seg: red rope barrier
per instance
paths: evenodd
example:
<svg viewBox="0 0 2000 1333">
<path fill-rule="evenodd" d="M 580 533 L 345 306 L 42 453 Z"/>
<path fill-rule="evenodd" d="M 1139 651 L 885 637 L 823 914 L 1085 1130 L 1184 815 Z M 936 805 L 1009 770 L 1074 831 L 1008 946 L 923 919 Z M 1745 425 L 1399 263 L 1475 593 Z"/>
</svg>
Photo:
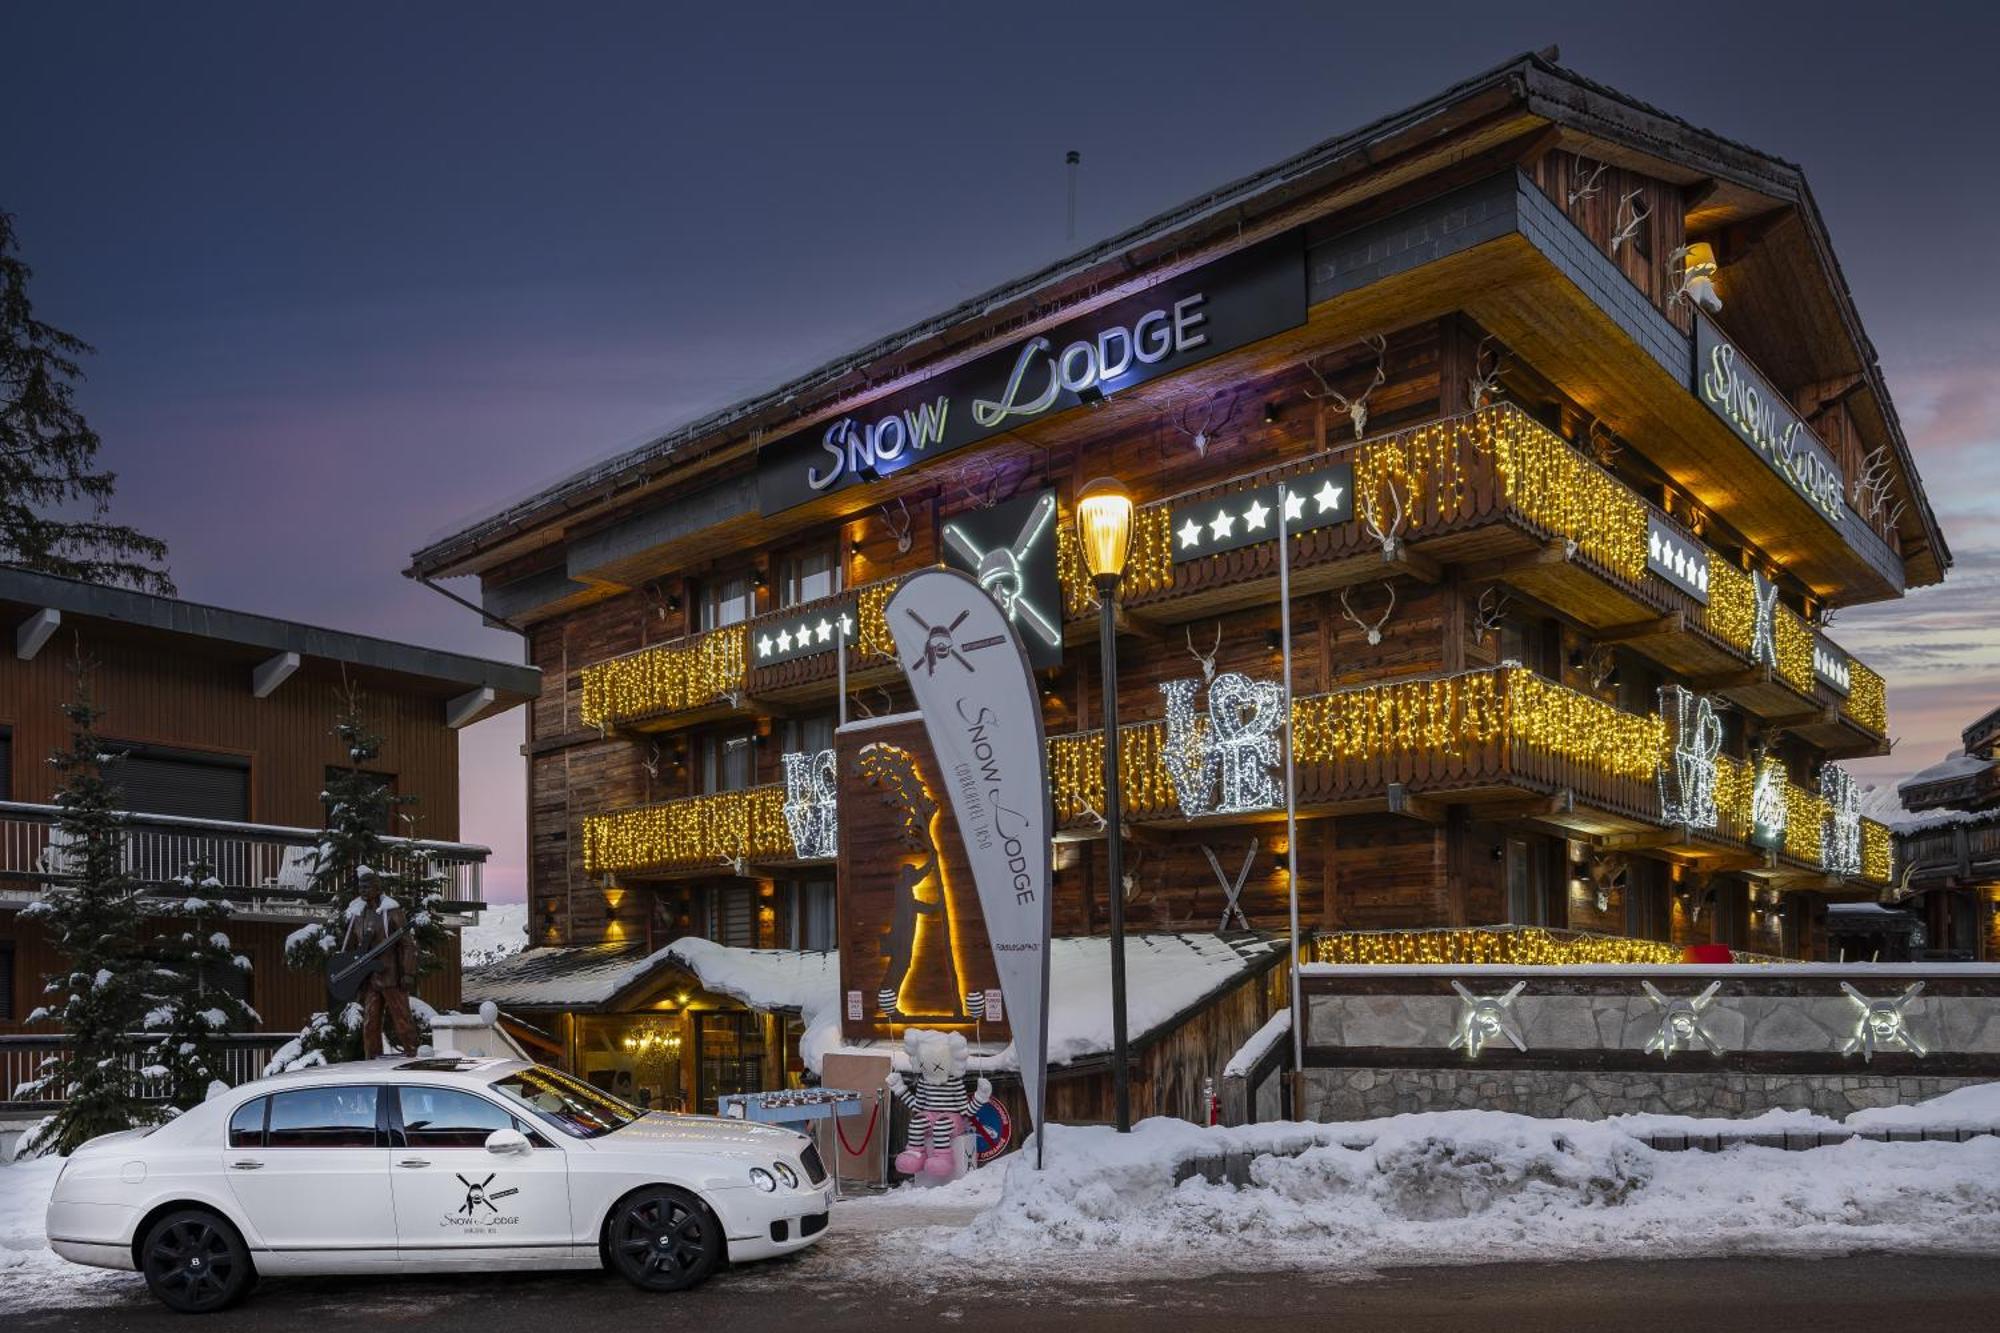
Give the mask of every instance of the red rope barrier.
<svg viewBox="0 0 2000 1333">
<path fill-rule="evenodd" d="M 868 1123 L 864 1133 L 860 1146 L 850 1145 L 840 1123 L 845 1118 L 838 1115 L 833 1116 L 836 1137 L 841 1149 L 850 1156 L 860 1156 L 870 1143 L 881 1109 L 882 1099 L 879 1093 L 870 1111 Z"/>
</svg>

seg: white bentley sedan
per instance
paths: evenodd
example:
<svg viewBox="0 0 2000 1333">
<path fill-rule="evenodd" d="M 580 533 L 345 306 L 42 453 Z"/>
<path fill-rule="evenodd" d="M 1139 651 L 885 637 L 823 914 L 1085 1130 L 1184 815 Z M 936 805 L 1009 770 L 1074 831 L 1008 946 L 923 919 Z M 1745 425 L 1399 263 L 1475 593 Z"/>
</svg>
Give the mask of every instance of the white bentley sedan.
<svg viewBox="0 0 2000 1333">
<path fill-rule="evenodd" d="M 46 1222 L 52 1249 L 75 1263 L 142 1271 L 153 1293 L 173 1310 L 216 1311 L 239 1299 L 259 1275 L 609 1267 L 644 1289 L 669 1292 L 698 1284 L 722 1262 L 756 1260 L 810 1246 L 827 1230 L 833 1188 L 812 1141 L 789 1130 L 729 1120 L 642 1112 L 558 1071 L 516 1060 L 444 1057 L 380 1060 L 285 1074 L 237 1087 L 162 1126 L 93 1139 L 69 1157 L 53 1189 Z"/>
</svg>

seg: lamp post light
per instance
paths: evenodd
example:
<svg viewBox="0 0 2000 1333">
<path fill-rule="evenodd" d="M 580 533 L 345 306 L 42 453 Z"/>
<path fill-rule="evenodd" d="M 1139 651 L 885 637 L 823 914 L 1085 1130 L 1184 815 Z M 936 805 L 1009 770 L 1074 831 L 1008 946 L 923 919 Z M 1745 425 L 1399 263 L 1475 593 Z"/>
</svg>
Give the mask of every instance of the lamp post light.
<svg viewBox="0 0 2000 1333">
<path fill-rule="evenodd" d="M 1116 1129 L 1122 1133 L 1130 1130 L 1122 868 L 1122 822 L 1117 706 L 1116 592 L 1129 554 L 1133 514 L 1133 501 L 1120 483 L 1107 477 L 1088 483 L 1078 495 L 1077 516 L 1080 544 L 1099 599 L 1104 778 L 1110 922 L 1113 1081 Z"/>
</svg>

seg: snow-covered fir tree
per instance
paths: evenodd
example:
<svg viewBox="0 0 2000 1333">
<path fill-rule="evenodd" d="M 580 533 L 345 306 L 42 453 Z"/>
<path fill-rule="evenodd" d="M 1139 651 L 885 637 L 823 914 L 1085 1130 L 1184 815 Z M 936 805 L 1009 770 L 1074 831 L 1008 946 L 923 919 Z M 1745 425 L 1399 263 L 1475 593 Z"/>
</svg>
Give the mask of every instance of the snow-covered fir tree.
<svg viewBox="0 0 2000 1333">
<path fill-rule="evenodd" d="M 445 881 L 428 850 L 407 842 L 389 843 L 383 832 L 393 819 L 413 835 L 416 821 L 408 811 L 417 798 L 392 793 L 369 767 L 380 755 L 381 739 L 368 724 L 359 692 L 349 687 L 334 729 L 350 761 L 321 794 L 326 811 L 325 828 L 313 855 L 309 900 L 326 904 L 324 917 L 287 937 L 286 955 L 289 965 L 322 973 L 330 956 L 341 949 L 350 921 L 363 910 L 362 885 L 371 880 L 382 885 L 385 902 L 404 909 L 418 949 L 420 975 L 436 970 L 456 941 L 444 923 Z M 298 1036 L 274 1056 L 268 1072 L 362 1058 L 360 1004 L 351 1002 L 338 1013 L 315 1013 Z M 425 1030 L 422 1007 L 417 1007 L 420 1031 Z"/>
<path fill-rule="evenodd" d="M 65 969 L 46 980 L 47 1003 L 29 1014 L 29 1023 L 54 1019 L 65 1029 L 62 1051 L 42 1063 L 36 1078 L 12 1090 L 15 1099 L 33 1100 L 39 1094 L 62 1105 L 36 1132 L 27 1151 L 67 1154 L 91 1138 L 155 1121 L 158 1112 L 141 1098 L 137 1039 L 133 1035 L 150 1004 L 152 972 L 139 944 L 141 883 L 125 866 L 126 831 L 117 792 L 103 770 L 116 756 L 107 754 L 95 728 L 102 713 L 91 703 L 89 666 L 79 662 L 75 698 L 63 708 L 71 729 L 70 745 L 50 757 L 62 780 L 53 800 L 61 811 L 52 831 L 50 851 L 55 874 L 22 914 L 40 922 Z"/>
<path fill-rule="evenodd" d="M 216 1083 L 228 1084 L 225 1035 L 250 1029 L 262 1020 L 238 992 L 237 980 L 251 969 L 250 958 L 236 951 L 224 927 L 234 910 L 207 861 L 193 863 L 173 884 L 176 893 L 153 903 L 148 914 L 164 918 L 145 947 L 153 965 L 151 989 L 156 998 L 143 1023 L 149 1037 L 143 1073 L 173 1108 L 184 1111 L 203 1101 Z"/>
</svg>

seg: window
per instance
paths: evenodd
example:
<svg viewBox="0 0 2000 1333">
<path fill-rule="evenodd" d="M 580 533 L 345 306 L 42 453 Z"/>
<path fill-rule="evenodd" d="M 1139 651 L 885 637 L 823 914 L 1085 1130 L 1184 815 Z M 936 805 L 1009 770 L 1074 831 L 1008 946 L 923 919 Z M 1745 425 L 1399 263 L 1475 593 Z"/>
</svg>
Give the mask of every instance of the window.
<svg viewBox="0 0 2000 1333">
<path fill-rule="evenodd" d="M 495 1092 L 573 1137 L 591 1139 L 613 1132 L 640 1118 L 644 1112 L 563 1073 L 541 1066 L 536 1066 L 504 1076 L 490 1085 Z"/>
<path fill-rule="evenodd" d="M 813 754 L 833 747 L 833 735 L 836 722 L 834 715 L 826 714 L 820 716 L 787 720 L 784 730 L 784 749 L 786 753 L 799 752 Z"/>
<path fill-rule="evenodd" d="M 272 1148 L 362 1148 L 378 1146 L 377 1125 L 377 1089 L 373 1086 L 338 1086 L 277 1093 L 270 1100 L 266 1146 Z"/>
<path fill-rule="evenodd" d="M 12 800 L 11 770 L 12 756 L 12 741 L 11 730 L 6 727 L 0 727 L 0 800 Z"/>
<path fill-rule="evenodd" d="M 493 1131 L 510 1128 L 527 1129 L 513 1114 L 485 1099 L 459 1090 L 406 1085 L 398 1090 L 405 1145 L 414 1148 L 481 1148 Z"/>
<path fill-rule="evenodd" d="M 792 947 L 812 951 L 830 951 L 837 947 L 837 935 L 835 921 L 836 890 L 834 882 L 829 880 L 815 880 L 798 883 L 794 890 L 794 923 Z"/>
<path fill-rule="evenodd" d="M 245 1103 L 231 1116 L 228 1129 L 228 1145 L 232 1148 L 255 1148 L 264 1146 L 266 1113 L 270 1102 L 270 1098 L 257 1098 Z"/>
<path fill-rule="evenodd" d="M 250 819 L 249 764 L 245 758 L 168 749 L 107 741 L 106 749 L 123 755 L 109 767 L 107 776 L 119 789 L 119 806 L 128 811 L 245 823 Z M 155 878 L 152 867 L 142 867 L 142 873 Z M 184 867 L 174 866 L 164 873 L 176 874 Z"/>
<path fill-rule="evenodd" d="M 699 629 L 705 631 L 743 622 L 754 613 L 754 590 L 750 574 L 746 573 L 709 579 L 702 584 L 699 608 Z"/>
<path fill-rule="evenodd" d="M 742 790 L 753 785 L 755 773 L 754 736 L 748 733 L 733 735 L 713 735 L 703 738 L 701 746 L 701 792 L 710 793 Z"/>
<path fill-rule="evenodd" d="M 12 941 L 0 942 L 0 1021 L 15 1021 L 17 1012 L 14 995 L 15 947 Z"/>
<path fill-rule="evenodd" d="M 716 888 L 710 891 L 708 905 L 707 937 L 714 942 L 732 947 L 757 948 L 756 915 L 753 887 L 746 885 Z"/>
<path fill-rule="evenodd" d="M 830 546 L 788 556 L 783 562 L 779 587 L 780 605 L 788 607 L 820 599 L 841 591 L 843 583 L 843 573 L 837 546 Z"/>
<path fill-rule="evenodd" d="M 697 1112 L 714 1115 L 720 1096 L 757 1091 L 768 1086 L 764 1079 L 765 1053 L 762 1016 L 740 1011 L 704 1011 L 696 1014 L 697 1092 Z"/>
</svg>

